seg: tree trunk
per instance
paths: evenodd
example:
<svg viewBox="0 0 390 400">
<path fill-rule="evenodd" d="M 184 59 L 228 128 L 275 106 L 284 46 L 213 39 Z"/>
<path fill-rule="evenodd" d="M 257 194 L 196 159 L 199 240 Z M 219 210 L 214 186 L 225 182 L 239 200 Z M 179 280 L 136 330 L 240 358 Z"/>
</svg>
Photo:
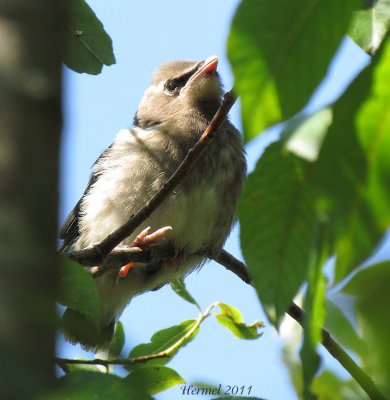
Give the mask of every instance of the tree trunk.
<svg viewBox="0 0 390 400">
<path fill-rule="evenodd" d="M 61 125 L 61 67 L 65 0 L 0 0 L 0 210 L 0 399 L 29 399 L 52 388 L 56 382 L 53 364 L 56 320 L 55 303 L 58 275 L 58 257 L 56 253 L 59 148 Z"/>
</svg>

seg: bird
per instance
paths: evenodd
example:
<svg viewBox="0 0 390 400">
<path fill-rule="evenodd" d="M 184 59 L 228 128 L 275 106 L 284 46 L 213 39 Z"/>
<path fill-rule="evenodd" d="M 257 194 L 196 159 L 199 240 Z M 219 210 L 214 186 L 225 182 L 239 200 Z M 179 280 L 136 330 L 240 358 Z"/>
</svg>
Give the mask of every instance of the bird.
<svg viewBox="0 0 390 400">
<path fill-rule="evenodd" d="M 169 61 L 160 65 L 154 73 L 135 114 L 132 127 L 119 132 L 111 145 L 100 156 L 94 164 L 89 182 L 83 195 L 65 221 L 60 232 L 63 253 L 84 249 L 98 243 L 123 224 L 161 189 L 199 139 L 222 103 L 223 87 L 217 68 L 219 57 L 211 56 L 202 61 L 183 60 Z M 130 263 L 118 271 L 109 271 L 95 279 L 100 301 L 100 321 L 91 321 L 76 311 L 68 308 L 63 317 L 64 334 L 72 341 L 81 343 L 85 348 L 98 349 L 107 347 L 112 339 L 115 324 L 132 298 L 148 291 L 156 290 L 178 278 L 183 278 L 204 264 L 207 258 L 220 252 L 236 220 L 235 211 L 246 173 L 246 163 L 241 134 L 227 118 L 215 138 L 206 149 L 198 161 L 168 198 L 132 233 L 117 247 L 122 249 L 134 246 L 142 247 L 153 246 L 159 249 L 170 249 L 175 256 L 168 258 L 156 257 L 147 263 Z"/>
</svg>

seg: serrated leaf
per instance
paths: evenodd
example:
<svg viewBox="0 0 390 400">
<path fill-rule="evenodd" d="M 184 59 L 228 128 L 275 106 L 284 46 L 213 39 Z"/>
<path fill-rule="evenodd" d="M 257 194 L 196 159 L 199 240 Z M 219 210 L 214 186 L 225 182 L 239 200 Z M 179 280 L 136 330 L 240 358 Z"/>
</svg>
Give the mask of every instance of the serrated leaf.
<svg viewBox="0 0 390 400">
<path fill-rule="evenodd" d="M 383 50 L 379 53 L 374 66 L 372 83 L 369 95 L 359 111 L 355 119 L 357 127 L 359 140 L 366 155 L 368 163 L 368 181 L 366 185 L 367 189 L 365 197 L 369 203 L 379 230 L 382 235 L 390 225 L 390 118 L 389 114 L 390 104 L 390 89 L 387 84 L 390 80 L 390 39 L 387 39 L 384 45 Z"/>
<path fill-rule="evenodd" d="M 65 38 L 67 49 L 64 62 L 70 68 L 79 73 L 98 74 L 101 72 L 103 65 L 111 65 L 115 63 L 115 57 L 113 53 L 112 40 L 104 29 L 103 25 L 89 6 L 85 0 L 70 0 L 70 8 L 69 22 Z"/>
<path fill-rule="evenodd" d="M 317 223 L 313 205 L 313 193 L 307 181 L 307 174 L 308 164 L 284 150 L 283 143 L 274 143 L 268 147 L 259 161 L 255 169 L 249 176 L 239 203 L 238 212 L 241 230 L 241 247 L 259 297 L 271 322 L 277 326 L 299 288 L 306 278 L 313 244 L 313 235 Z"/>
<path fill-rule="evenodd" d="M 263 327 L 264 325 L 260 322 L 250 325 L 243 323 L 243 318 L 239 310 L 227 304 L 222 303 L 218 303 L 219 308 L 220 306 L 221 313 L 216 315 L 217 321 L 223 326 L 229 329 L 234 335 L 240 339 L 255 339 L 261 336 L 263 333 L 258 333 L 258 329 Z"/>
<path fill-rule="evenodd" d="M 141 344 L 133 348 L 129 354 L 129 358 L 133 358 L 143 356 L 147 356 L 165 351 L 178 342 L 183 339 L 184 336 L 194 329 L 198 322 L 195 320 L 186 320 L 179 325 L 173 326 L 157 332 L 151 337 L 151 343 Z M 169 362 L 174 354 L 176 354 L 179 349 L 183 347 L 197 335 L 199 327 L 196 327 L 192 334 L 181 344 L 179 348 L 174 351 L 171 356 L 147 361 L 148 365 L 154 364 L 163 365 Z M 143 364 L 135 364 L 128 368 L 134 369 L 142 367 Z"/>
<path fill-rule="evenodd" d="M 144 392 L 136 381 L 131 385 L 123 379 L 111 374 L 105 374 L 89 371 L 75 371 L 67 375 L 59 380 L 61 384 L 58 390 L 42 398 L 46 400 L 89 400 L 92 398 L 95 400 L 104 400 L 108 399 L 123 400 L 152 400 L 152 398 Z"/>
<path fill-rule="evenodd" d="M 357 8 L 358 2 L 354 0 L 331 0 L 323 1 L 301 0 L 297 1 L 285 0 L 278 0 L 271 2 L 263 2 L 256 0 L 244 0 L 240 4 L 234 17 L 228 42 L 228 53 L 235 78 L 235 89 L 241 98 L 243 124 L 245 140 L 250 140 L 266 127 L 277 122 L 289 118 L 303 108 L 318 85 L 325 76 L 328 66 L 348 28 L 353 11 Z"/>
<path fill-rule="evenodd" d="M 110 357 L 113 358 L 119 357 L 122 351 L 123 347 L 125 343 L 125 334 L 123 324 L 119 321 L 117 321 L 115 325 L 114 334 L 113 338 L 111 342 L 108 350 L 109 350 Z"/>
<path fill-rule="evenodd" d="M 316 166 L 313 180 L 318 186 L 317 193 L 323 208 L 323 212 L 329 216 L 332 229 L 332 238 L 337 256 L 336 260 L 335 283 L 337 283 L 351 272 L 370 256 L 389 225 L 390 221 L 390 177 L 389 150 L 390 123 L 388 116 L 388 110 L 390 106 L 390 93 L 385 83 L 389 78 L 390 53 L 388 42 L 376 57 L 375 62 L 363 71 L 334 106 L 333 122 L 322 146 Z"/>
<path fill-rule="evenodd" d="M 313 180 L 318 187 L 316 192 L 323 211 L 329 217 L 333 241 L 337 255 L 335 281 L 339 281 L 350 271 L 358 265 L 369 254 L 367 249 L 372 248 L 373 243 L 367 241 L 373 237 L 374 231 L 366 236 L 365 231 L 371 227 L 368 219 L 359 218 L 361 202 L 360 190 L 364 183 L 367 169 L 367 160 L 357 137 L 354 119 L 368 92 L 370 85 L 370 68 L 367 68 L 353 83 L 333 107 L 333 122 L 325 138 L 315 167 Z"/>
<path fill-rule="evenodd" d="M 198 309 L 200 309 L 200 306 L 188 291 L 183 280 L 184 279 L 176 279 L 171 283 L 171 287 L 175 292 L 177 294 L 182 298 L 188 302 L 197 306 Z"/>
<path fill-rule="evenodd" d="M 58 298 L 58 302 L 86 316 L 93 321 L 100 321 L 100 302 L 98 292 L 94 281 L 90 274 L 77 264 L 65 258 L 61 265 L 61 272 L 59 293 Z"/>
<path fill-rule="evenodd" d="M 349 30 L 349 34 L 354 41 L 367 52 L 371 54 L 375 53 L 390 27 L 390 0 L 373 0 L 366 2 L 366 6 L 362 9 L 356 12 L 352 20 L 350 29 Z"/>
<path fill-rule="evenodd" d="M 146 392 L 152 395 L 156 394 L 180 383 L 185 383 L 185 381 L 177 372 L 170 368 L 166 367 L 162 365 L 154 365 L 152 366 L 145 366 L 136 369 L 127 376 L 124 380 L 125 381 L 132 385 L 138 385 L 142 387 Z"/>
</svg>

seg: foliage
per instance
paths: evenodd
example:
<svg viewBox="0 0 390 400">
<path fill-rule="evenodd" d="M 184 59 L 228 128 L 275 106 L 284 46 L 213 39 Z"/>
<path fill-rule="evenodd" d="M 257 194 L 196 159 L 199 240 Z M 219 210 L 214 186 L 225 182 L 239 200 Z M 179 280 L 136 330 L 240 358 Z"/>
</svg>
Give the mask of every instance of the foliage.
<svg viewBox="0 0 390 400">
<path fill-rule="evenodd" d="M 120 386 L 125 385 L 127 389 L 135 386 L 139 388 L 141 393 L 155 394 L 185 381 L 177 372 L 166 366 L 179 351 L 197 336 L 199 327 L 206 318 L 213 316 L 225 327 L 240 339 L 255 339 L 262 335 L 257 331 L 264 326 L 260 321 L 249 325 L 244 324 L 242 314 L 235 308 L 225 303 L 215 303 L 207 308 L 205 312 L 200 311 L 199 317 L 195 320 L 187 320 L 177 325 L 156 332 L 148 343 L 139 344 L 133 348 L 126 359 L 119 359 L 124 344 L 125 334 L 121 322 L 116 323 L 113 340 L 108 351 L 109 358 L 107 362 L 103 360 L 69 360 L 58 363 L 69 376 L 82 372 L 99 373 L 98 364 L 107 368 L 112 364 L 121 364 L 130 372 L 121 380 Z M 181 298 L 198 307 L 198 303 L 187 290 L 183 281 L 179 280 L 175 284 L 175 291 Z M 64 380 L 66 384 L 63 390 L 63 394 L 57 396 L 65 396 L 69 393 L 73 393 L 74 379 Z M 67 298 L 71 304 L 77 298 L 77 294 L 69 290 Z M 215 314 L 211 311 L 217 306 L 221 313 Z M 68 397 L 78 399 L 75 393 L 73 397 Z M 93 378 L 96 375 L 87 375 Z M 109 360 L 117 360 L 113 363 Z M 79 382 L 76 374 L 76 382 Z M 76 287 L 79 282 L 75 281 Z"/>
<path fill-rule="evenodd" d="M 89 6 L 85 0 L 71 0 L 69 8 L 70 10 L 69 23 L 66 33 L 66 41 L 67 49 L 64 61 L 67 66 L 75 71 L 80 73 L 97 74 L 101 72 L 103 65 L 109 66 L 115 63 L 115 57 L 113 52 L 112 41 L 108 34 L 105 31 L 103 25 Z"/>
<path fill-rule="evenodd" d="M 316 350 L 322 338 L 321 325 L 325 325 L 336 339 L 359 358 L 360 365 L 368 372 L 384 394 L 390 395 L 387 336 L 390 329 L 387 317 L 390 301 L 385 283 L 389 281 L 389 262 L 358 269 L 372 254 L 389 226 L 390 217 L 390 40 L 385 36 L 389 26 L 390 4 L 388 0 L 365 2 L 354 0 L 309 0 L 262 2 L 254 0 L 242 0 L 234 17 L 228 41 L 228 54 L 235 77 L 235 89 L 241 97 L 245 141 L 253 139 L 270 125 L 288 119 L 278 140 L 268 147 L 249 176 L 239 206 L 242 250 L 260 300 L 272 324 L 278 327 L 283 316 L 300 288 L 306 287 L 304 337 L 301 355 L 303 374 L 303 387 L 296 385 L 303 398 L 361 398 L 361 393 L 353 381 L 345 382 L 328 370 L 318 373 L 321 359 Z M 259 336 L 259 323 L 248 325 L 243 322 L 240 312 L 229 305 L 217 302 L 196 318 L 153 334 L 150 343 L 137 345 L 123 362 L 131 373 L 124 378 L 104 374 L 102 379 L 113 382 L 112 390 L 121 387 L 124 393 L 131 387 L 139 387 L 151 395 L 184 381 L 176 372 L 165 366 L 183 347 L 196 337 L 200 326 L 207 317 L 214 316 L 239 339 L 253 339 Z M 357 76 L 341 97 L 328 107 L 309 115 L 302 110 L 325 75 L 341 41 L 348 33 L 361 47 L 372 55 L 372 63 Z M 77 71 L 99 73 L 103 64 L 109 65 L 114 62 L 111 43 L 102 26 L 85 2 L 73 0 L 73 36 L 69 40 L 68 65 Z M 97 319 L 94 289 L 88 276 L 69 264 L 65 269 L 62 295 L 59 301 L 87 315 L 93 320 Z M 336 290 L 353 296 L 358 328 L 353 322 L 353 317 L 327 292 L 323 269 L 326 261 L 331 255 L 335 255 L 335 284 L 347 279 L 347 284 Z M 97 372 L 68 369 L 68 376 L 64 378 L 64 393 L 75 393 L 82 376 L 98 391 Z M 200 309 L 199 305 L 186 289 L 182 281 L 176 281 L 171 286 L 179 296 Z M 112 350 L 113 357 L 119 357 L 124 340 L 124 331 L 118 325 L 115 345 Z M 220 314 L 211 313 L 216 306 L 220 308 Z M 89 385 L 80 389 L 80 393 L 87 393 Z M 90 293 L 87 300 L 78 293 Z M 84 398 L 82 394 L 70 398 Z"/>
</svg>

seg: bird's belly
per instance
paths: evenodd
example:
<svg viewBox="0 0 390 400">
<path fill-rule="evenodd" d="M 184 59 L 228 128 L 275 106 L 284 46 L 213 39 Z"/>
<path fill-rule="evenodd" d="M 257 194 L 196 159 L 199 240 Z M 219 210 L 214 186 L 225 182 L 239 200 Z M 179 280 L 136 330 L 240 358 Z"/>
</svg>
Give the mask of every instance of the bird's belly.
<svg viewBox="0 0 390 400">
<path fill-rule="evenodd" d="M 122 245 L 131 245 L 137 234 L 146 227 L 150 226 L 152 231 L 165 226 L 171 226 L 173 230 L 167 233 L 161 244 L 169 242 L 179 249 L 184 249 L 189 252 L 194 252 L 208 245 L 210 240 L 214 235 L 216 227 L 216 215 L 221 204 L 221 199 L 218 199 L 217 192 L 213 185 L 202 185 L 185 191 L 176 192 L 164 201 L 162 205 L 153 212 L 150 217 L 123 241 Z M 112 189 L 106 186 L 104 195 L 96 192 L 100 189 L 95 187 L 88 199 L 87 212 L 83 215 L 81 227 L 82 232 L 76 248 L 83 248 L 98 243 L 123 224 L 136 212 L 144 206 L 145 199 L 129 194 L 128 190 L 123 190 L 122 194 L 118 196 L 118 187 Z M 116 193 L 115 198 L 111 197 L 108 193 Z"/>
<path fill-rule="evenodd" d="M 189 252 L 195 252 L 209 245 L 209 242 L 214 233 L 218 202 L 215 188 L 210 186 L 208 187 L 201 186 L 192 188 L 189 192 L 180 192 L 166 202 L 145 222 L 145 226 L 151 226 L 152 229 L 157 229 L 164 226 L 171 226 L 172 230 L 167 235 L 167 239 L 174 243 L 175 247 L 185 249 Z"/>
</svg>

